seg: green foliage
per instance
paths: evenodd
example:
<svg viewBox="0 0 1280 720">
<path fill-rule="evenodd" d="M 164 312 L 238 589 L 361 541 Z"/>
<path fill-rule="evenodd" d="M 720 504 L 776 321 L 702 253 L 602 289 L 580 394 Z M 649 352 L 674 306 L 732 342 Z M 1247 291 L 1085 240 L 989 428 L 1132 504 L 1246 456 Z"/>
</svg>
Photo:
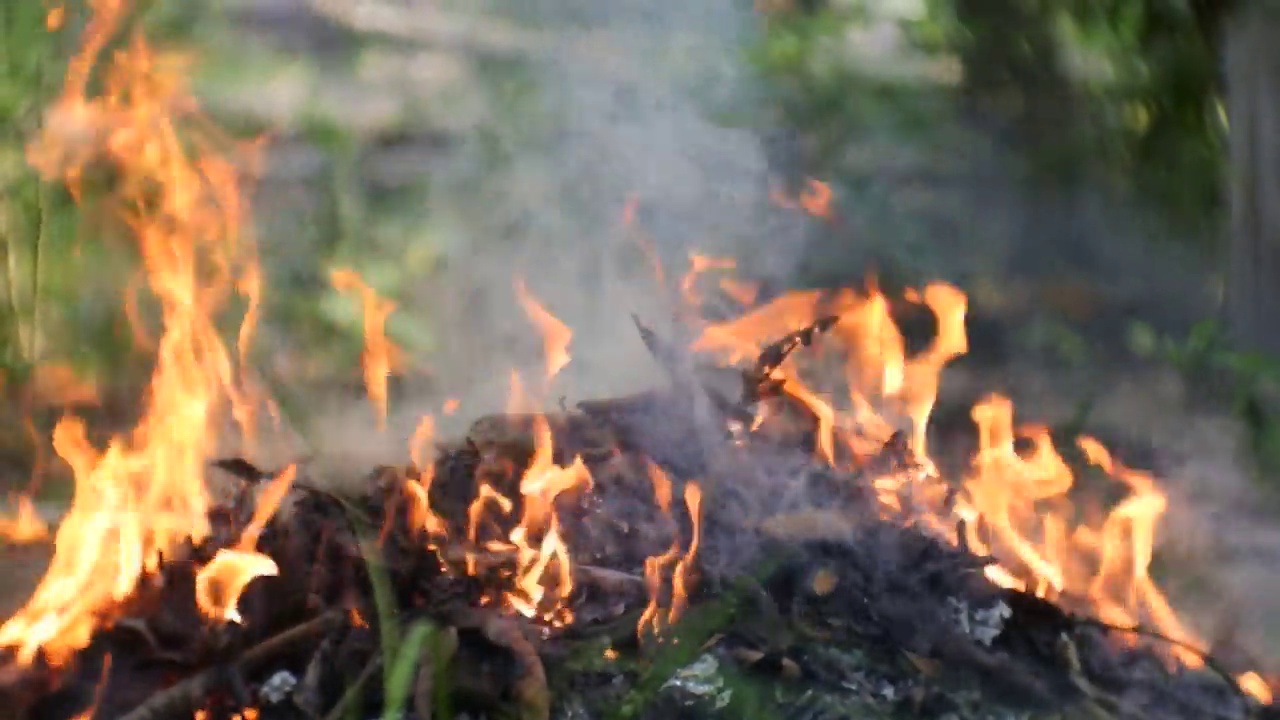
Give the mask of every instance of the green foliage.
<svg viewBox="0 0 1280 720">
<path fill-rule="evenodd" d="M 1106 83 L 1094 83 L 1093 89 L 1107 113 L 1103 130 L 1110 135 L 1118 170 L 1132 179 L 1133 187 L 1180 223 L 1195 223 L 1200 231 L 1208 229 L 1220 219 L 1224 201 L 1222 190 L 1225 166 L 1226 124 L 1221 102 L 1217 37 L 1222 10 L 1197 11 L 1192 0 L 1093 1 L 1076 0 L 1065 4 L 1079 43 L 1106 61 L 1111 71 Z"/>
<path fill-rule="evenodd" d="M 1217 321 L 1207 320 L 1195 325 L 1186 338 L 1178 339 L 1160 335 L 1144 323 L 1132 323 L 1129 333 L 1129 347 L 1138 356 L 1162 360 L 1176 367 L 1192 387 L 1202 387 L 1208 382 L 1232 399 L 1233 412 L 1243 421 L 1260 474 L 1263 478 L 1280 477 L 1280 414 L 1273 399 L 1280 390 L 1280 359 L 1260 353 L 1239 351 L 1231 346 L 1224 326 Z"/>
<path fill-rule="evenodd" d="M 1211 237 L 1222 217 L 1226 127 L 1222 111 L 1216 40 L 1222 11 L 1188 0 L 1013 0 L 1001 4 L 972 0 L 926 0 L 923 13 L 897 20 L 916 51 L 941 63 L 959 62 L 961 81 L 941 104 L 921 97 L 922 82 L 898 77 L 872 80 L 864 70 L 869 60 L 848 54 L 849 34 L 884 9 L 868 1 L 829 3 L 814 11 L 785 11 L 770 18 L 764 38 L 752 56 L 772 89 L 786 126 L 801 130 L 813 143 L 806 150 L 807 173 L 826 175 L 830 162 L 867 137 L 870 124 L 891 124 L 902 142 L 925 143 L 945 123 L 947 102 L 955 105 L 1006 140 L 1041 182 L 1087 182 L 1155 209 L 1181 237 Z"/>
<path fill-rule="evenodd" d="M 391 581 L 386 571 L 378 546 L 372 542 L 366 542 L 361 546 L 373 592 L 381 641 L 380 648 L 383 672 L 383 720 L 396 720 L 403 717 L 423 654 L 428 648 L 432 648 L 434 672 L 442 675 L 447 659 L 436 626 L 427 620 L 415 620 L 406 629 L 402 627 L 395 601 Z M 443 695 L 437 693 L 436 708 L 438 716 L 450 717 L 445 711 Z"/>
<path fill-rule="evenodd" d="M 749 58 L 768 83 L 780 117 L 772 119 L 780 125 L 800 132 L 806 139 L 805 161 L 809 173 L 824 177 L 835 168 L 831 166 L 853 143 L 888 134 L 905 141 L 928 142 L 937 135 L 940 117 L 946 117 L 946 97 L 928 83 L 915 78 L 900 78 L 850 58 L 847 46 L 849 31 L 865 21 L 865 12 L 856 7 L 772 19 L 761 44 L 749 51 Z"/>
<path fill-rule="evenodd" d="M 384 703 L 383 720 L 396 720 L 402 717 L 415 677 L 421 655 L 434 638 L 435 627 L 427 621 L 418 621 L 410 625 L 402 642 L 394 653 L 390 655 L 392 659 L 384 680 Z"/>
<path fill-rule="evenodd" d="M 0 245 L 5 271 L 0 279 L 4 303 L 0 308 L 0 360 L 10 370 L 45 362 L 65 362 L 88 377 L 130 384 L 136 377 L 132 338 L 119 300 L 134 260 L 126 244 L 118 243 L 100 217 L 93 217 L 97 198 L 110 191 L 111 178 L 86 177 L 79 206 L 59 183 L 43 181 L 26 162 L 25 148 L 43 126 L 45 109 L 60 89 L 68 60 L 76 44 L 85 8 L 78 3 L 67 4 L 64 25 L 52 30 L 46 27 L 47 3 L 17 2 L 0 7 Z M 182 8 L 190 4 L 154 1 L 134 6 L 112 43 L 121 43 L 135 24 L 146 23 L 150 35 L 162 41 L 179 38 L 208 13 Z"/>
</svg>

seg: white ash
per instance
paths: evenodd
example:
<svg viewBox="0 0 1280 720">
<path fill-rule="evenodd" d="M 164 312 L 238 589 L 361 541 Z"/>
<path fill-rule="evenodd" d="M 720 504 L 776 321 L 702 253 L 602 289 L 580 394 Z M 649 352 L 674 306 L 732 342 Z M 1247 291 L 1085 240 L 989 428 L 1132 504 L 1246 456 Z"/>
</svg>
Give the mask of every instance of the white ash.
<svg viewBox="0 0 1280 720">
<path fill-rule="evenodd" d="M 1002 600 L 989 607 L 983 608 L 971 608 L 967 602 L 950 597 L 947 604 L 959 629 L 982 644 L 988 646 L 998 637 L 1003 630 L 1004 621 L 1011 616 L 1012 611 Z"/>
<path fill-rule="evenodd" d="M 725 682 L 719 671 L 719 663 L 715 656 L 708 653 L 701 656 L 694 662 L 680 669 L 662 686 L 662 690 L 671 689 L 681 690 L 696 699 L 714 698 L 714 708 L 718 710 L 727 706 L 731 700 L 732 690 L 724 687 Z"/>
<path fill-rule="evenodd" d="M 886 702 L 894 702 L 898 696 L 898 692 L 896 687 L 892 683 L 884 682 L 878 690 L 877 694 Z"/>
<path fill-rule="evenodd" d="M 261 700 L 268 704 L 273 705 L 281 703 L 288 698 L 298 683 L 298 677 L 286 670 L 281 670 L 272 675 L 261 686 L 258 693 Z"/>
</svg>

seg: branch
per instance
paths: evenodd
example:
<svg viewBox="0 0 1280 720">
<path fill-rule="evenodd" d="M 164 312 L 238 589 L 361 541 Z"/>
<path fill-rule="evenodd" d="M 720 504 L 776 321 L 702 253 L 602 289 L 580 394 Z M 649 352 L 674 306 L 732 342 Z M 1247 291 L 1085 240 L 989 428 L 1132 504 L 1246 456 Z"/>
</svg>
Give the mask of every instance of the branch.
<svg viewBox="0 0 1280 720">
<path fill-rule="evenodd" d="M 228 670 L 226 666 L 221 665 L 205 670 L 155 694 L 146 701 L 124 716 L 121 720 L 155 720 L 172 717 L 190 717 L 210 693 L 217 689 Z M 231 666 L 232 672 L 248 672 L 302 644 L 329 633 L 347 621 L 345 615 L 339 611 L 331 611 L 275 635 L 244 652 Z"/>
</svg>

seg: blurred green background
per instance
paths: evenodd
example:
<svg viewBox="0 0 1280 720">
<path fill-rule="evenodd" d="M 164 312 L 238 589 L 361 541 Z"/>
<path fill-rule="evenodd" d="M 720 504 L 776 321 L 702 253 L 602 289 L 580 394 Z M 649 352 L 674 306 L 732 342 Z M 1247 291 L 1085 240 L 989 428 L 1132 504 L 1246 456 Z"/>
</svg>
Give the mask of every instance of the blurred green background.
<svg viewBox="0 0 1280 720">
<path fill-rule="evenodd" d="M 268 277 L 267 328 L 259 345 L 260 367 L 299 424 L 317 395 L 359 396 L 360 307 L 329 287 L 329 268 L 350 266 L 399 306 L 388 331 L 411 357 L 398 391 L 443 396 L 493 370 L 474 355 L 503 355 L 517 331 L 493 319 L 516 312 L 506 280 L 517 272 L 545 280 L 547 265 L 513 260 L 575 254 L 575 265 L 549 284 L 589 288 L 560 298 L 561 309 L 610 291 L 639 263 L 599 238 L 617 231 L 625 190 L 669 186 L 673 196 L 734 195 L 768 217 L 721 226 L 706 217 L 733 215 L 712 204 L 666 212 L 660 197 L 640 217 L 677 273 L 688 249 L 710 247 L 739 255 L 746 274 L 787 286 L 848 284 L 874 268 L 890 290 L 936 277 L 960 283 L 973 301 L 974 374 L 1008 381 L 1010 365 L 1028 366 L 1056 398 L 1031 401 L 1083 425 L 1122 376 L 1178 377 L 1180 402 L 1236 418 L 1250 451 L 1250 473 L 1264 481 L 1280 467 L 1273 388 L 1280 366 L 1259 350 L 1259 331 L 1234 332 L 1229 310 L 1230 170 L 1224 64 L 1230 17 L 1251 11 L 1207 0 L 718 0 L 695 11 L 565 0 L 458 2 L 247 0 L 201 3 L 151 0 L 138 13 L 153 40 L 196 52 L 194 87 L 216 119 L 241 135 L 268 135 L 270 158 L 255 190 L 255 218 Z M 118 301 L 130 259 L 114 245 L 94 241 L 95 219 L 25 165 L 23 148 L 60 83 L 82 8 L 72 1 L 66 32 L 45 33 L 46 5 L 24 1 L 0 9 L 0 109 L 5 119 L 0 147 L 0 215 L 5 263 L 0 337 L 7 402 L 0 443 L 7 475 L 25 477 L 35 450 L 24 420 L 34 417 L 39 437 L 74 399 L 39 390 L 38 367 L 68 368 L 101 392 L 100 421 L 128 420 L 149 365 L 133 344 Z M 800 187 L 810 177 L 832 187 L 838 222 L 822 222 L 770 206 L 767 186 Z M 739 141 L 761 157 L 748 184 L 720 166 Z M 654 160 L 593 157 L 592 133 Z M 610 103 L 596 107 L 580 87 L 595 83 Z M 775 250 L 786 236 L 786 263 L 759 260 Z M 679 108 L 659 113 L 645 104 L 658 95 Z M 610 136 L 609 127 L 630 121 L 638 131 Z"/>
</svg>

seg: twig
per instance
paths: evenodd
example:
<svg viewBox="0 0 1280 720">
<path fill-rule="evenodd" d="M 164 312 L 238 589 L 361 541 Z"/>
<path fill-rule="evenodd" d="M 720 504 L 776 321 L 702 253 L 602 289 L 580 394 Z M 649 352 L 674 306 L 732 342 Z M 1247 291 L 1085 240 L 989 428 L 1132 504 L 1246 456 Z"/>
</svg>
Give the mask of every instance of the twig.
<svg viewBox="0 0 1280 720">
<path fill-rule="evenodd" d="M 745 372 L 743 376 L 743 386 L 742 403 L 749 405 L 766 398 L 775 396 L 782 389 L 783 381 L 772 376 L 798 347 L 808 347 L 822 334 L 827 332 L 839 322 L 839 316 L 824 316 L 805 327 L 790 333 L 771 343 L 760 352 L 752 369 Z"/>
<path fill-rule="evenodd" d="M 338 701 L 324 717 L 324 720 L 339 720 L 345 716 L 349 708 L 361 695 L 365 686 L 382 665 L 382 659 L 380 654 L 373 657 Z"/>
<path fill-rule="evenodd" d="M 446 563 L 459 565 L 471 562 L 479 575 L 499 567 L 514 565 L 517 560 L 516 550 L 471 549 L 463 545 L 452 545 L 440 550 L 440 557 Z M 575 581 L 595 586 L 610 593 L 639 591 L 643 593 L 645 589 L 644 579 L 632 574 L 598 566 L 577 564 L 573 566 L 573 570 Z"/>
<path fill-rule="evenodd" d="M 156 694 L 124 716 L 120 720 L 155 720 L 159 718 L 192 716 L 202 699 L 216 689 L 226 674 L 226 666 L 218 666 L 201 672 Z M 232 665 L 232 669 L 239 672 L 250 672 L 262 664 L 290 650 L 297 645 L 325 634 L 347 621 L 345 615 L 339 611 L 330 611 L 317 617 L 286 630 L 264 641 L 244 652 Z"/>
<path fill-rule="evenodd" d="M 519 623 L 507 617 L 491 615 L 482 622 L 479 629 L 487 640 L 509 651 L 517 663 L 518 673 L 513 689 L 521 720 L 547 720 L 550 715 L 550 697 L 544 665 L 536 649 L 523 632 Z"/>
<path fill-rule="evenodd" d="M 573 570 L 575 579 L 581 582 L 593 585 L 610 594 L 633 592 L 646 593 L 646 588 L 644 578 L 628 573 L 603 567 L 588 565 L 574 565 Z"/>
<path fill-rule="evenodd" d="M 1205 667 L 1217 675 L 1232 688 L 1236 694 L 1247 701 L 1253 702 L 1253 698 L 1243 689 L 1233 675 L 1209 652 L 1188 641 L 1179 639 L 1142 625 L 1128 626 L 1119 626 L 1091 617 L 1073 616 L 1073 620 L 1079 625 L 1095 627 L 1107 631 L 1133 634 L 1162 642 L 1192 652 L 1204 662 Z"/>
</svg>

